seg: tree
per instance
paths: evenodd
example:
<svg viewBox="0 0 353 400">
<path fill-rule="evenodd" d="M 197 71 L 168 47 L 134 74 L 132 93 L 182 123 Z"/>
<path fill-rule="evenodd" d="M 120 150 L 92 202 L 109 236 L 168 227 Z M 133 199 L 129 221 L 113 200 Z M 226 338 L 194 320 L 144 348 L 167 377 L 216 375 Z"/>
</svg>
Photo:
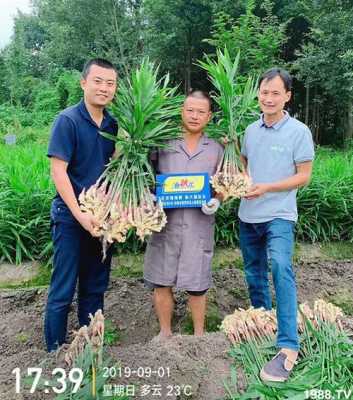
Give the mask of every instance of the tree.
<svg viewBox="0 0 353 400">
<path fill-rule="evenodd" d="M 145 0 L 145 8 L 147 25 L 145 42 L 146 50 L 153 60 L 160 62 L 163 71 L 170 71 L 174 83 L 184 82 L 184 91 L 187 92 L 191 86 L 200 86 L 200 82 L 204 75 L 200 78 L 200 70 L 194 63 L 201 58 L 203 54 L 209 51 L 210 46 L 202 40 L 209 36 L 210 28 L 212 21 L 212 9 L 208 1 L 204 0 L 177 0 L 172 2 L 167 0 Z"/>
<path fill-rule="evenodd" d="M 142 0 L 73 0 L 69 1 L 63 0 L 34 0 L 34 13 L 38 16 L 42 28 L 48 35 L 41 52 L 41 57 L 49 72 L 56 68 L 65 68 L 71 70 L 81 70 L 84 63 L 89 57 L 105 57 L 114 63 L 123 74 L 127 73 L 129 69 L 137 64 L 143 53 L 142 38 L 142 23 L 141 12 Z"/>
<path fill-rule="evenodd" d="M 0 103 L 4 103 L 4 102 L 8 101 L 8 86 L 7 77 L 8 73 L 5 60 L 4 54 L 3 50 L 1 53 L 0 51 Z"/>
<path fill-rule="evenodd" d="M 285 31 L 285 24 L 279 22 L 277 17 L 273 15 L 272 10 L 273 4 L 271 0 L 265 0 L 262 5 L 262 9 L 265 17 L 261 18 L 255 14 L 256 0 L 248 0 L 245 12 L 236 20 L 223 12 L 218 13 L 217 17 L 213 26 L 212 37 L 206 41 L 215 47 L 220 48 L 226 47 L 233 58 L 240 50 L 241 58 L 240 74 L 258 74 L 275 65 L 283 64 L 284 62 L 280 58 L 281 49 L 286 40 Z"/>
<path fill-rule="evenodd" d="M 294 65 L 299 78 L 304 80 L 308 86 L 315 87 L 319 93 L 322 92 L 322 96 L 331 99 L 327 107 L 334 108 L 339 117 L 338 121 L 342 127 L 342 142 L 352 140 L 353 136 L 353 52 L 352 48 L 353 38 L 353 13 L 352 8 L 348 6 L 348 2 L 329 0 L 325 2 L 314 2 L 316 7 L 311 8 L 311 20 L 310 41 L 302 46 L 301 50 L 298 54 L 298 58 Z M 327 114 L 327 110 L 321 110 L 322 117 Z M 317 116 L 317 123 L 324 119 Z"/>
</svg>

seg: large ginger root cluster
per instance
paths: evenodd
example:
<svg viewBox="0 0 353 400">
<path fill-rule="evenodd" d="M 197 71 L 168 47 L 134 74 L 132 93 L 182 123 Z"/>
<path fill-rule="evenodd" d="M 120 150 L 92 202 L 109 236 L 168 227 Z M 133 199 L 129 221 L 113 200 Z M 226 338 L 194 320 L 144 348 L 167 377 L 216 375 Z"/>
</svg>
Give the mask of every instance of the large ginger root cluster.
<svg viewBox="0 0 353 400">
<path fill-rule="evenodd" d="M 263 308 L 256 308 L 251 307 L 247 310 L 239 309 L 234 311 L 234 313 L 225 317 L 221 325 L 221 329 L 233 344 L 249 340 L 257 339 L 266 336 L 273 336 L 277 330 L 277 323 L 275 311 L 273 310 L 268 311 Z M 299 304 L 298 323 L 299 332 L 304 332 L 306 320 L 310 321 L 316 329 L 320 322 L 328 322 L 337 325 L 339 329 L 343 329 L 340 320 L 343 316 L 342 310 L 332 304 L 320 299 L 316 301 L 315 300 L 313 310 L 307 303 Z"/>
<path fill-rule="evenodd" d="M 341 320 L 344 315 L 341 309 L 331 303 L 328 303 L 321 299 L 315 301 L 313 309 L 311 309 L 309 305 L 305 303 L 299 305 L 298 322 L 298 328 L 300 332 L 303 332 L 305 328 L 305 320 L 309 320 L 316 329 L 320 322 L 326 322 L 337 325 L 339 329 L 343 329 L 342 328 Z"/>
<path fill-rule="evenodd" d="M 136 230 L 137 234 L 143 241 L 145 237 L 150 235 L 154 232 L 160 232 L 167 222 L 167 218 L 165 213 L 163 209 L 160 204 L 156 203 L 148 202 L 144 202 L 141 206 L 136 209 L 131 221 L 132 225 Z"/>
<path fill-rule="evenodd" d="M 221 170 L 216 173 L 210 180 L 213 188 L 215 192 L 223 195 L 223 199 L 224 201 L 230 198 L 239 198 L 245 196 L 249 190 L 252 184 L 252 182 L 249 176 L 239 171 L 238 168 L 232 168 L 227 162 Z"/>
<path fill-rule="evenodd" d="M 141 240 L 155 232 L 160 232 L 166 224 L 167 220 L 166 215 L 161 205 L 153 201 L 151 193 L 145 192 L 144 196 L 139 206 L 124 206 L 119 195 L 114 198 L 113 204 L 109 204 L 109 195 L 106 191 L 106 186 L 104 183 L 100 186 L 94 185 L 87 190 L 83 190 L 79 197 L 80 207 L 82 211 L 88 212 L 92 213 L 98 224 L 94 232 L 96 236 L 102 238 L 103 243 L 110 244 L 115 241 L 120 242 L 125 242 L 129 229 L 134 228 L 138 236 Z"/>
<path fill-rule="evenodd" d="M 99 225 L 95 227 L 95 235 L 100 237 L 103 232 L 102 229 L 104 222 L 106 211 L 106 185 L 102 185 L 99 187 L 96 183 L 87 190 L 83 189 L 79 196 L 79 201 L 81 210 L 85 212 L 90 212 L 97 221 Z"/>
<path fill-rule="evenodd" d="M 234 313 L 225 317 L 221 325 L 221 330 L 224 331 L 232 343 L 238 343 L 252 339 L 260 338 L 260 337 L 273 335 L 277 328 L 276 321 L 276 317 L 273 311 L 267 311 L 263 308 L 256 308 L 251 307 L 246 310 L 243 309 L 235 310 Z"/>
</svg>

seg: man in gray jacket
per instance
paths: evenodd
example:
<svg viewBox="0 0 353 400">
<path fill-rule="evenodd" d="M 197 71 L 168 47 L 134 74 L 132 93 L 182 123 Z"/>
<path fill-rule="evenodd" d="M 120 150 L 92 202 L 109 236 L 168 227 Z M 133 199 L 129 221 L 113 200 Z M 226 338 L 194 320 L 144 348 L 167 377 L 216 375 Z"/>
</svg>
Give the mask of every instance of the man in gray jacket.
<svg viewBox="0 0 353 400">
<path fill-rule="evenodd" d="M 166 209 L 168 223 L 162 232 L 153 234 L 147 246 L 144 267 L 144 277 L 146 286 L 153 290 L 154 303 L 160 326 L 159 338 L 167 338 L 172 335 L 171 322 L 174 305 L 172 287 L 185 290 L 189 293 L 189 304 L 193 321 L 195 335 L 202 335 L 204 331 L 204 323 L 206 307 L 206 293 L 211 285 L 211 263 L 214 245 L 214 213 L 219 205 L 219 201 L 213 198 L 208 205 L 204 204 L 202 208 L 184 208 Z M 159 151 L 155 160 L 157 174 L 178 173 L 208 173 L 210 177 L 215 174 L 223 156 L 223 146 L 204 135 L 203 130 L 211 118 L 211 100 L 205 92 L 196 91 L 189 94 L 186 98 L 182 108 L 183 138 L 169 143 L 170 147 Z"/>
</svg>

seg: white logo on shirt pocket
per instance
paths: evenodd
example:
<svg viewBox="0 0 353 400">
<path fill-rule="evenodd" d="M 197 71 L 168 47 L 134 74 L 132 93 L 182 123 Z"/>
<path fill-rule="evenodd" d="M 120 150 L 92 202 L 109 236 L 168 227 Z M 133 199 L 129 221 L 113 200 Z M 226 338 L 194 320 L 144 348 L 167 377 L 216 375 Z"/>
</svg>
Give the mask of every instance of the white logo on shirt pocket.
<svg viewBox="0 0 353 400">
<path fill-rule="evenodd" d="M 273 145 L 269 148 L 273 151 L 279 153 L 284 153 L 287 149 L 288 148 L 281 146 L 277 145 Z"/>
</svg>

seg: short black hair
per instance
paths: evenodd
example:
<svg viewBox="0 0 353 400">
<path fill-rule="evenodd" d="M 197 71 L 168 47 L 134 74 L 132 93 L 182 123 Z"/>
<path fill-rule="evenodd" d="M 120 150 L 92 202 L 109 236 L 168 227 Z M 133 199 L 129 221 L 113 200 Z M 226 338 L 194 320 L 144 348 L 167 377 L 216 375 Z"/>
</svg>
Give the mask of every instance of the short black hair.
<svg viewBox="0 0 353 400">
<path fill-rule="evenodd" d="M 189 97 L 197 98 L 200 99 L 204 99 L 208 101 L 210 111 L 212 111 L 212 100 L 209 94 L 209 93 L 206 92 L 202 90 L 196 89 L 191 89 L 187 94 L 185 98 L 185 100 Z"/>
<path fill-rule="evenodd" d="M 285 88 L 287 92 L 292 90 L 292 78 L 289 73 L 285 70 L 281 68 L 272 68 L 263 73 L 263 74 L 260 78 L 259 83 L 259 87 L 264 80 L 271 80 L 278 76 L 280 77 L 283 82 Z"/>
<path fill-rule="evenodd" d="M 82 72 L 82 78 L 85 79 L 89 73 L 90 69 L 92 65 L 96 65 L 100 67 L 108 69 L 112 69 L 118 74 L 116 67 L 109 61 L 105 59 L 101 58 L 95 58 L 87 61 L 84 65 Z"/>
</svg>

